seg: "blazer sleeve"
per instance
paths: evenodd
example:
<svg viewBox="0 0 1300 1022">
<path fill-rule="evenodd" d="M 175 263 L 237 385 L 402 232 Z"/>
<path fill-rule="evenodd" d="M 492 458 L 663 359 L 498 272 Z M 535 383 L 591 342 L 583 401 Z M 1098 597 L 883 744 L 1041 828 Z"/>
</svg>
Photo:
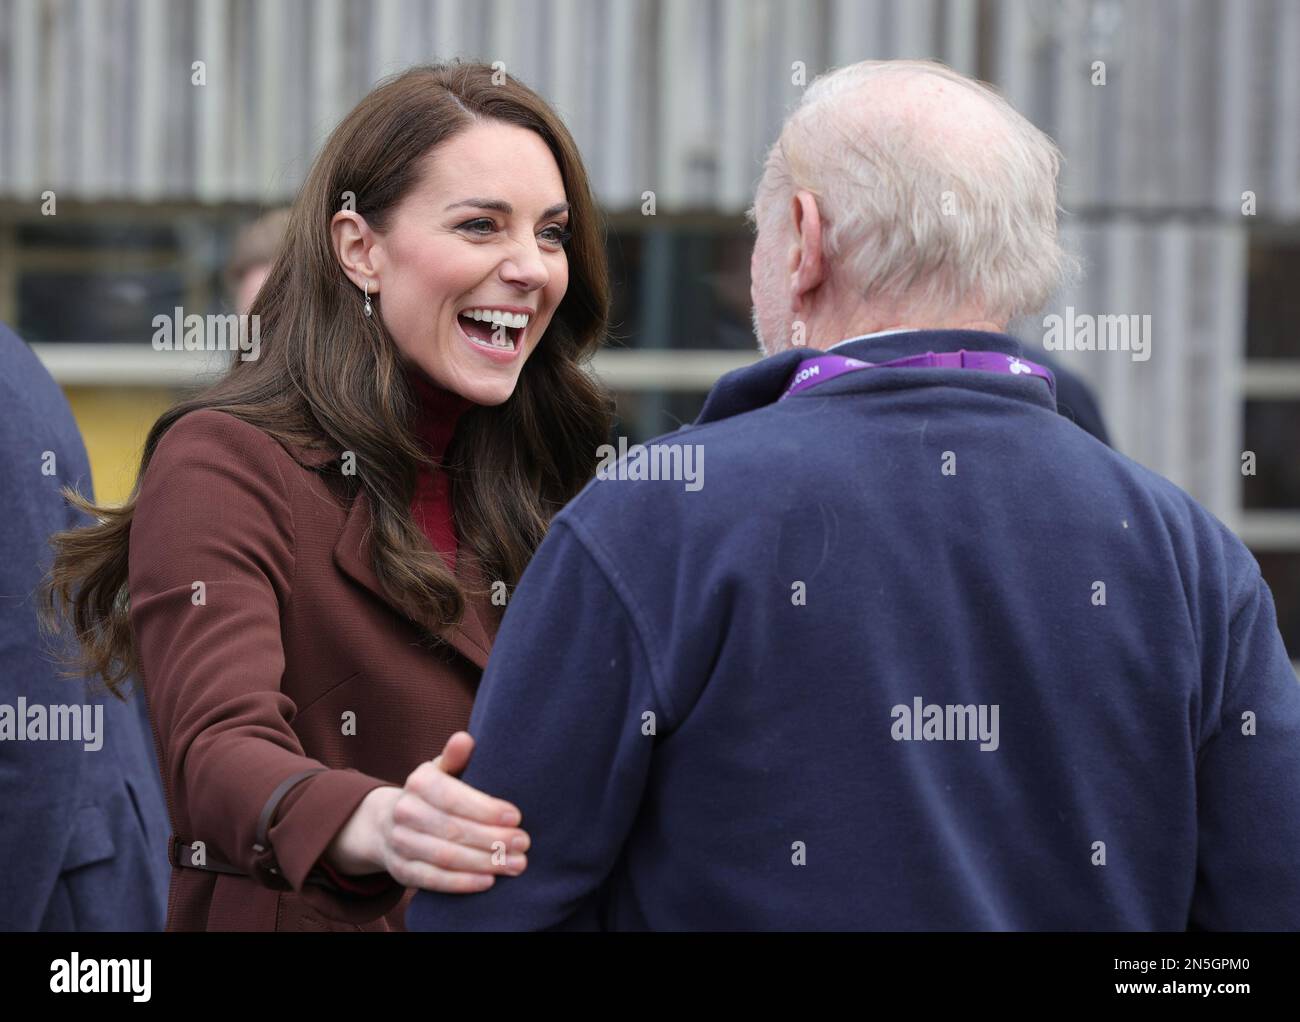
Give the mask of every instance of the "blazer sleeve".
<svg viewBox="0 0 1300 1022">
<path fill-rule="evenodd" d="M 369 896 L 339 895 L 308 881 L 308 875 L 368 792 L 389 782 L 349 769 L 331 769 L 305 754 L 290 724 L 297 708 L 280 687 L 285 665 L 280 626 L 281 609 L 291 599 L 294 574 L 294 527 L 290 494 L 280 467 L 282 450 L 272 438 L 229 414 L 204 410 L 181 417 L 160 441 L 141 484 L 131 530 L 129 571 L 130 613 L 148 702 L 164 755 L 160 765 L 173 797 L 182 799 L 193 833 L 175 835 L 186 843 L 199 841 L 266 886 L 292 889 L 323 914 L 349 922 L 369 922 L 395 907 L 405 890 L 394 881 L 381 893 Z"/>
</svg>

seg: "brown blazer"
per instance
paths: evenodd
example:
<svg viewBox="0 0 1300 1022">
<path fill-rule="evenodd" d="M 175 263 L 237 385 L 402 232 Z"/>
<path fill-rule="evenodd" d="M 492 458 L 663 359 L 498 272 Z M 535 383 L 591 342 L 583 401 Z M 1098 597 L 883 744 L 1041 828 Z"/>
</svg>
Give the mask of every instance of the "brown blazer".
<svg viewBox="0 0 1300 1022">
<path fill-rule="evenodd" d="M 368 499 L 346 497 L 339 480 L 314 471 L 339 453 L 290 451 L 258 429 L 224 413 L 204 410 L 184 415 L 161 440 L 143 480 L 131 529 L 129 568 L 130 612 L 173 830 L 167 930 L 400 929 L 410 893 L 392 880 L 373 896 L 341 892 L 315 866 L 337 833 L 368 792 L 381 785 L 401 785 L 413 768 L 437 755 L 450 734 L 465 727 L 499 618 L 487 601 L 473 601 L 460 626 L 437 630 L 441 641 L 432 641 L 384 596 L 370 564 Z M 456 573 L 473 580 L 473 563 L 462 549 Z"/>
</svg>

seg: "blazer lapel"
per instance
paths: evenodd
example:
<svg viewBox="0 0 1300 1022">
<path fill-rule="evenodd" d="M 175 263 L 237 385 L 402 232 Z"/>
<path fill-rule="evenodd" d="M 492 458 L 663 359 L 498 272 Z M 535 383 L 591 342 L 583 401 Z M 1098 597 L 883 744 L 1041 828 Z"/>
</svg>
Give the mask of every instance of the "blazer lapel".
<svg viewBox="0 0 1300 1022">
<path fill-rule="evenodd" d="M 341 535 L 334 548 L 335 562 L 342 571 L 400 614 L 408 616 L 384 591 L 370 561 L 371 512 L 367 493 L 362 488 L 353 500 Z M 454 625 L 439 625 L 431 615 L 416 618 L 417 622 L 442 639 L 481 669 L 486 669 L 491 642 L 490 636 L 474 600 L 467 600 L 462 622 Z M 457 555 L 457 576 L 472 584 L 476 582 L 476 568 L 467 550 L 462 549 Z"/>
</svg>

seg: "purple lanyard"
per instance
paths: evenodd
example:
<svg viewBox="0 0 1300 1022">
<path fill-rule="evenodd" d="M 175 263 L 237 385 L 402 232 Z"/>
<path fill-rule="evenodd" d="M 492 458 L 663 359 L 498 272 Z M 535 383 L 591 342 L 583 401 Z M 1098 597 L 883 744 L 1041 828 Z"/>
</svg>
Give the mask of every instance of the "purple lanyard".
<svg viewBox="0 0 1300 1022">
<path fill-rule="evenodd" d="M 1044 367 L 1028 360 L 996 352 L 982 351 L 968 351 L 964 349 L 954 352 L 928 353 L 905 357 L 881 363 L 872 363 L 834 354 L 814 357 L 802 361 L 791 377 L 786 389 L 778 400 L 782 400 L 847 373 L 863 369 L 888 367 L 909 368 L 931 367 L 936 368 L 969 369 L 1013 375 L 1026 375 L 1044 379 L 1055 398 L 1055 381 L 1050 371 Z"/>
</svg>

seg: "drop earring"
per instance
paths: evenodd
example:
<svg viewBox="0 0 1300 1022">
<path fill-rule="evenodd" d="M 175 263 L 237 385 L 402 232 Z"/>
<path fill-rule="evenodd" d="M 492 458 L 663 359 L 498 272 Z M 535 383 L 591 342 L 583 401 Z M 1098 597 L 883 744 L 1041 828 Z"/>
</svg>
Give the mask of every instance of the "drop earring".
<svg viewBox="0 0 1300 1022">
<path fill-rule="evenodd" d="M 369 294 L 369 283 L 368 279 L 365 283 L 365 300 L 363 310 L 365 316 L 369 318 L 373 313 L 373 309 Z"/>
</svg>

